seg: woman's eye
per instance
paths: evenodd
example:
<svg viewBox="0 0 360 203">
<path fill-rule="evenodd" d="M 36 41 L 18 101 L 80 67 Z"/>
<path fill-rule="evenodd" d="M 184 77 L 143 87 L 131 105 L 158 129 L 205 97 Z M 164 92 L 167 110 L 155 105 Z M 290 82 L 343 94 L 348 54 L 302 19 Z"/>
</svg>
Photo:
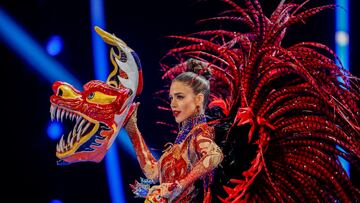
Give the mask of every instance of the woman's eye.
<svg viewBox="0 0 360 203">
<path fill-rule="evenodd" d="M 185 96 L 177 96 L 177 99 L 182 100 L 184 97 Z"/>
</svg>

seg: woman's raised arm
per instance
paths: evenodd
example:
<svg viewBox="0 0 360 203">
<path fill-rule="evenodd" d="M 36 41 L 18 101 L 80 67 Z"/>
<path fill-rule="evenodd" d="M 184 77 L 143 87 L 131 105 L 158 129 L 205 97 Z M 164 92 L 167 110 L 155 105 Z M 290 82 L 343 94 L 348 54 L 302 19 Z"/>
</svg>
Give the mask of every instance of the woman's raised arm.
<svg viewBox="0 0 360 203">
<path fill-rule="evenodd" d="M 127 124 L 125 125 L 125 129 L 128 133 L 134 148 L 141 168 L 145 176 L 149 179 L 153 180 L 154 182 L 158 182 L 159 177 L 159 173 L 157 165 L 157 161 L 153 156 L 145 142 L 140 131 L 139 130 L 137 124 L 137 112 L 138 104 L 135 110 L 129 120 Z"/>
</svg>

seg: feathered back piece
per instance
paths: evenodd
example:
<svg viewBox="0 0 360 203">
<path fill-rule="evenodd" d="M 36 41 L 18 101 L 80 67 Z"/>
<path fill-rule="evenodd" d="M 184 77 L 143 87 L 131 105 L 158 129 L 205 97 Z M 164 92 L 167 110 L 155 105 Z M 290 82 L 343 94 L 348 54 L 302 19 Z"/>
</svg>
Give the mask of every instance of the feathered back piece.
<svg viewBox="0 0 360 203">
<path fill-rule="evenodd" d="M 204 21 L 218 22 L 229 21 L 235 25 L 242 24 L 249 31 L 243 32 L 232 30 L 210 30 L 198 32 L 187 36 L 170 36 L 180 40 L 176 48 L 170 50 L 163 61 L 169 58 L 177 61 L 171 65 L 162 64 L 165 78 L 172 78 L 185 70 L 188 58 L 196 59 L 208 65 L 203 67 L 212 73 L 211 88 L 210 111 L 216 108 L 221 110 L 222 114 L 217 126 L 226 123 L 227 129 L 218 134 L 216 138 L 226 157 L 215 175 L 215 188 L 221 185 L 222 190 L 213 191 L 224 202 L 341 202 L 360 201 L 360 194 L 340 164 L 340 157 L 348 161 L 354 168 L 359 169 L 360 151 L 360 137 L 359 82 L 351 73 L 344 69 L 333 51 L 325 45 L 314 42 L 303 42 L 286 47 L 281 46 L 287 28 L 292 25 L 301 22 L 325 9 L 334 8 L 336 5 L 327 5 L 304 10 L 304 4 L 288 3 L 282 0 L 271 16 L 265 16 L 258 0 L 246 0 L 241 5 L 229 0 L 223 0 L 232 8 L 222 13 L 220 17 L 211 18 Z"/>
</svg>

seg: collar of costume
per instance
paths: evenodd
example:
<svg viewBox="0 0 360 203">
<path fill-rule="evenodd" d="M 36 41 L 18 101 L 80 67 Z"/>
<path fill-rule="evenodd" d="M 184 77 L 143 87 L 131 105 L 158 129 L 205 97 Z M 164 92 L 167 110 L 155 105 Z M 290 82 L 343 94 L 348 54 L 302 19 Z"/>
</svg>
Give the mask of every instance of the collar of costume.
<svg viewBox="0 0 360 203">
<path fill-rule="evenodd" d="M 179 144 L 180 143 L 186 138 L 188 134 L 194 126 L 198 125 L 199 124 L 204 123 L 206 122 L 206 118 L 205 114 L 200 114 L 198 115 L 197 115 L 190 117 L 183 121 L 183 123 L 181 124 L 179 132 L 177 137 L 175 141 L 175 144 Z"/>
</svg>

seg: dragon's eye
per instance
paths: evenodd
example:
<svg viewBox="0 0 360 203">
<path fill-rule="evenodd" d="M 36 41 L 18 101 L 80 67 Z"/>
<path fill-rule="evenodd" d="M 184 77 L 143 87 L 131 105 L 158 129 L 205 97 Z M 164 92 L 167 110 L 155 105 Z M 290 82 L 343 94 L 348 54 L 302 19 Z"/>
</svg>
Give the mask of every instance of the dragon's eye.
<svg viewBox="0 0 360 203">
<path fill-rule="evenodd" d="M 93 91 L 92 93 L 91 93 L 86 97 L 89 99 L 93 99 L 95 94 Z"/>
<path fill-rule="evenodd" d="M 96 91 L 98 92 L 93 92 L 89 94 L 88 93 L 87 100 L 88 102 L 96 104 L 109 104 L 116 100 L 117 97 L 112 95 L 108 95 L 104 93 L 100 92 Z"/>
</svg>

